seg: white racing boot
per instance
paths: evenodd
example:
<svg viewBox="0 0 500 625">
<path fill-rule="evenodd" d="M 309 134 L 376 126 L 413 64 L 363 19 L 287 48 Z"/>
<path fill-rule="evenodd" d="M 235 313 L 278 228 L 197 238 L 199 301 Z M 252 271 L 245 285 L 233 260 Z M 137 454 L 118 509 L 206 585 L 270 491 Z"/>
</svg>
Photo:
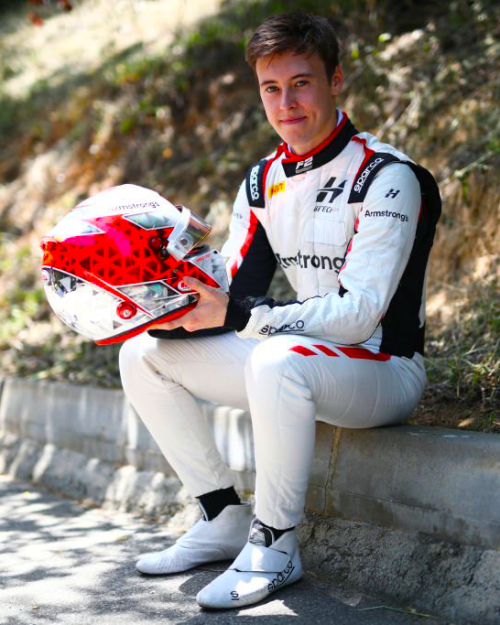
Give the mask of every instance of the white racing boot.
<svg viewBox="0 0 500 625">
<path fill-rule="evenodd" d="M 298 549 L 295 529 L 283 534 L 267 548 L 261 533 L 252 528 L 249 540 L 239 555 L 228 570 L 214 580 L 199 592 L 196 599 L 201 607 L 211 609 L 222 609 L 237 608 L 256 603 L 266 598 L 273 592 L 299 580 L 302 575 L 302 567 Z"/>
<path fill-rule="evenodd" d="M 250 503 L 239 505 L 229 505 L 220 512 L 218 516 L 209 521 L 201 519 L 169 548 L 163 551 L 145 555 L 137 562 L 136 567 L 140 572 L 153 575 L 169 574 L 182 572 L 206 563 L 235 558 L 247 541 L 249 529 L 252 519 L 252 512 Z"/>
</svg>

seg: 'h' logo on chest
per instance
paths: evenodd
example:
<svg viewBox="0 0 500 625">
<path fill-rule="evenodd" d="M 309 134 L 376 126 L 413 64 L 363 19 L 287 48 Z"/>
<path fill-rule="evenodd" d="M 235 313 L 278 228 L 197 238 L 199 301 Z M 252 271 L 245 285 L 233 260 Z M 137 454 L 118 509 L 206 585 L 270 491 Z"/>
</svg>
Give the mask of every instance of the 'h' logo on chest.
<svg viewBox="0 0 500 625">
<path fill-rule="evenodd" d="M 319 189 L 316 199 L 316 202 L 322 202 L 326 201 L 331 204 L 343 191 L 346 183 L 346 179 L 337 187 L 333 187 L 336 179 L 335 177 L 331 177 L 327 183 L 324 188 Z"/>
<path fill-rule="evenodd" d="M 316 204 L 314 208 L 314 212 L 319 212 L 330 213 L 337 209 L 332 206 L 332 204 L 336 198 L 340 196 L 344 190 L 345 185 L 347 181 L 345 180 L 337 186 L 335 186 L 336 177 L 330 177 L 330 178 L 324 187 L 319 189 L 316 196 Z"/>
</svg>

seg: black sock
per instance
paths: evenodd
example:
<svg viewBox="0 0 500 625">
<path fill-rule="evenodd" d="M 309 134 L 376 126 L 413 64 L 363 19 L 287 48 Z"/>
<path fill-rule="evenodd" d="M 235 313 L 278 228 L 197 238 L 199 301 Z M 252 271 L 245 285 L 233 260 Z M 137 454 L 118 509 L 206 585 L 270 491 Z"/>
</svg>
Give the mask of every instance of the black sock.
<svg viewBox="0 0 500 625">
<path fill-rule="evenodd" d="M 285 533 L 293 530 L 295 526 L 283 530 L 274 528 L 263 523 L 263 522 L 256 518 L 253 522 L 251 527 L 249 541 L 255 544 L 265 545 L 267 547 L 271 546 L 273 542 L 277 540 Z"/>
<path fill-rule="evenodd" d="M 241 501 L 233 486 L 228 488 L 216 490 L 197 497 L 204 517 L 207 522 L 217 517 L 224 508 L 229 505 L 240 505 Z"/>
</svg>

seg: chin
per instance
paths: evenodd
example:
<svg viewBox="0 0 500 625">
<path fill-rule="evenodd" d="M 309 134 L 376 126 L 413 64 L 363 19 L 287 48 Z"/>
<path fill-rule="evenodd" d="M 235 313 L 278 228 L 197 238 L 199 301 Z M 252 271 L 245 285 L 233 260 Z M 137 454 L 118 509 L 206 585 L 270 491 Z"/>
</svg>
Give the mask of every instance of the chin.
<svg viewBox="0 0 500 625">
<path fill-rule="evenodd" d="M 292 132 L 288 131 L 281 134 L 281 136 L 285 142 L 292 146 L 298 150 L 300 150 L 303 145 L 307 145 L 310 143 L 310 139 L 306 138 L 303 133 L 296 132 Z"/>
<path fill-rule="evenodd" d="M 305 154 L 315 147 L 314 145 L 311 145 L 311 141 L 304 140 L 303 138 L 299 140 L 296 138 L 291 138 L 287 141 L 288 145 L 293 147 L 293 151 L 298 155 Z"/>
</svg>

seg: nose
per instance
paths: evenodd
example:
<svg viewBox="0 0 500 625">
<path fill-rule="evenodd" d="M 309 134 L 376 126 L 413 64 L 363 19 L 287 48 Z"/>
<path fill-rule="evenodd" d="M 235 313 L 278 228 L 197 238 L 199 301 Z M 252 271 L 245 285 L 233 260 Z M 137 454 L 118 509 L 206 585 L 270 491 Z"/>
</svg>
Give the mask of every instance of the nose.
<svg viewBox="0 0 500 625">
<path fill-rule="evenodd" d="M 287 109 L 292 108 L 296 105 L 294 94 L 292 90 L 288 88 L 283 88 L 281 96 L 281 102 L 280 104 L 282 109 Z"/>
</svg>

